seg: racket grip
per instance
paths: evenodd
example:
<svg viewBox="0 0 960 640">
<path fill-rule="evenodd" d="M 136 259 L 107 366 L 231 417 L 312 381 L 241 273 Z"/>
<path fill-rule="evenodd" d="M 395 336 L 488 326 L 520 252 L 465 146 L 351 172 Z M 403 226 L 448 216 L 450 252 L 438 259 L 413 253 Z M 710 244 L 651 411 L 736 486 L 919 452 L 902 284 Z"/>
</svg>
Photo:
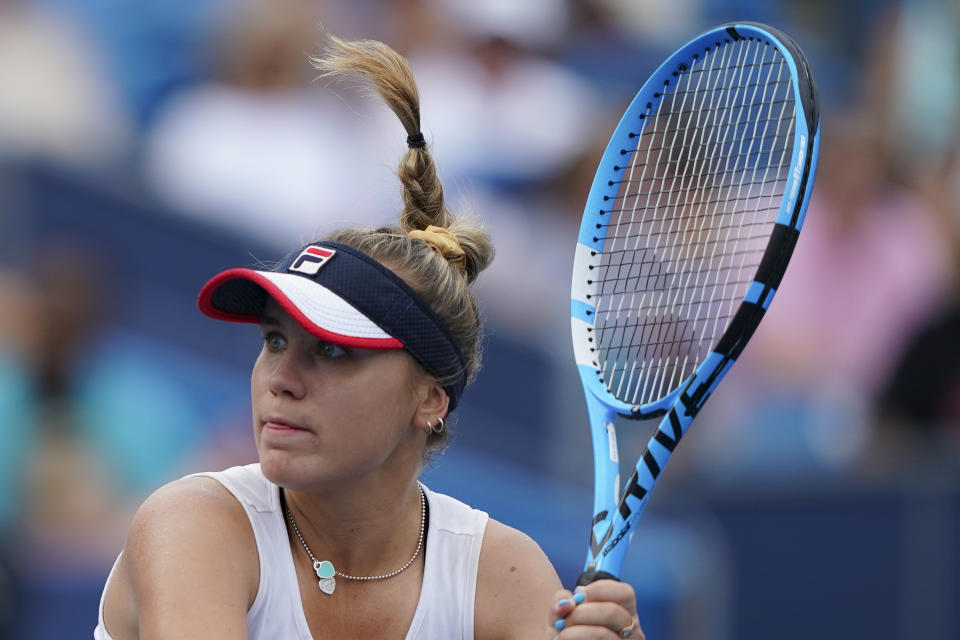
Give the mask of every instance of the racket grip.
<svg viewBox="0 0 960 640">
<path fill-rule="evenodd" d="M 617 581 L 620 581 L 618 577 L 606 571 L 598 570 L 594 568 L 590 568 L 581 573 L 576 582 L 576 586 L 585 586 L 602 579 L 609 579 Z"/>
</svg>

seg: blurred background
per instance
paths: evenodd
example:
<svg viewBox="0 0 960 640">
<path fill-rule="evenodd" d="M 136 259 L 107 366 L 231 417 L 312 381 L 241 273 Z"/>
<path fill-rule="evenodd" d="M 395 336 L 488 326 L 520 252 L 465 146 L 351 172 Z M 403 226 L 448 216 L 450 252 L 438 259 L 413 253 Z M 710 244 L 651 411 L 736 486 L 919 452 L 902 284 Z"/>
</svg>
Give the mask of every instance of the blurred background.
<svg viewBox="0 0 960 640">
<path fill-rule="evenodd" d="M 960 638 L 960 7 L 956 0 L 350 0 L 0 0 L 0 639 L 91 638 L 101 590 L 137 504 L 157 486 L 188 473 L 255 461 L 248 402 L 248 374 L 261 342 L 256 328 L 215 322 L 195 310 L 198 287 L 218 270 L 272 260 L 317 234 L 346 224 L 392 222 L 401 206 L 393 169 L 404 150 L 404 132 L 387 109 L 349 85 L 317 82 L 306 58 L 319 47 L 319 23 L 344 38 L 381 38 L 409 57 L 421 89 L 424 129 L 455 210 L 486 221 L 499 256 L 477 287 L 488 322 L 485 370 L 461 404 L 454 445 L 430 465 L 424 480 L 536 538 L 569 586 L 582 568 L 591 517 L 592 465 L 587 420 L 569 340 L 569 276 L 581 208 L 606 139 L 633 93 L 667 54 L 700 31 L 727 20 L 765 21 L 793 35 L 810 57 L 823 101 L 824 134 L 819 176 L 795 258 L 766 321 L 674 457 L 639 524 L 623 575 L 636 586 L 648 639 L 854 638 L 943 640 Z M 624 424 L 620 457 L 635 458 L 654 425 Z"/>
</svg>

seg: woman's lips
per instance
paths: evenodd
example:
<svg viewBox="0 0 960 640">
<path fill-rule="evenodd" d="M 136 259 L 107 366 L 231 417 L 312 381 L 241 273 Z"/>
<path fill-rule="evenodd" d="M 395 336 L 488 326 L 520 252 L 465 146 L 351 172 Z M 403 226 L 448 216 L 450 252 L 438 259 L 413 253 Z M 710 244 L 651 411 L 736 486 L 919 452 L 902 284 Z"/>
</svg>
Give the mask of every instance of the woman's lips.
<svg viewBox="0 0 960 640">
<path fill-rule="evenodd" d="M 264 428 L 276 433 L 312 432 L 312 430 L 305 426 L 296 423 L 290 422 L 278 417 L 269 417 L 263 423 Z"/>
</svg>

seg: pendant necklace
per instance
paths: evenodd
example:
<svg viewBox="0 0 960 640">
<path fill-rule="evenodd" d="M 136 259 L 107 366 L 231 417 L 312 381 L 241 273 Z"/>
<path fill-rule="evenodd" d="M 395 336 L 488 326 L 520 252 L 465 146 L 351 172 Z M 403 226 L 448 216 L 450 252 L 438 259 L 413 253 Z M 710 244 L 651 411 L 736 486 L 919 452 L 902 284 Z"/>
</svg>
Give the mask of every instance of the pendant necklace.
<svg viewBox="0 0 960 640">
<path fill-rule="evenodd" d="M 421 520 L 418 544 L 412 557 L 401 567 L 389 573 L 373 576 L 354 576 L 342 573 L 336 570 L 331 562 L 327 560 L 320 561 L 314 555 L 307 544 L 298 527 L 288 506 L 285 506 L 287 517 L 293 529 L 313 564 L 313 568 L 318 578 L 318 586 L 323 593 L 330 595 L 334 593 L 336 585 L 336 576 L 349 580 L 360 581 L 372 581 L 388 579 L 401 573 L 409 567 L 418 556 L 423 545 L 425 529 L 425 517 L 426 513 L 424 493 L 418 482 L 418 489 L 420 494 L 421 510 Z"/>
</svg>

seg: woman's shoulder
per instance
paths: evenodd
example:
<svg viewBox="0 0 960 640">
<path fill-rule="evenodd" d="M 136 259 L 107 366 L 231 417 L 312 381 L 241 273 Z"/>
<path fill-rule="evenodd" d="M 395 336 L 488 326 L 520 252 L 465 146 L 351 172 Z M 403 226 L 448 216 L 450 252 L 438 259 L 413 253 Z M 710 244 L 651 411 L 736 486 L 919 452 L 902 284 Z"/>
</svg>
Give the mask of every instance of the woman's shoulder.
<svg viewBox="0 0 960 640">
<path fill-rule="evenodd" d="M 488 522 L 485 530 L 478 571 L 475 616 L 476 634 L 477 638 L 520 638 L 541 637 L 552 596 L 561 586 L 556 572 L 546 555 L 534 540 L 522 532 L 491 518 Z"/>
<path fill-rule="evenodd" d="M 129 551 L 131 543 L 137 544 L 170 546 L 190 541 L 194 547 L 208 540 L 228 540 L 239 542 L 248 537 L 255 550 L 255 544 L 251 528 L 244 510 L 237 497 L 215 478 L 207 475 L 192 475 L 171 482 L 154 491 L 140 506 L 133 518 L 125 551 Z"/>
<path fill-rule="evenodd" d="M 208 528 L 213 528 L 229 522 L 235 522 L 245 519 L 245 513 L 239 501 L 226 486 L 212 475 L 202 474 L 195 474 L 167 483 L 156 490 L 141 504 L 134 517 L 131 530 L 146 525 L 154 525 L 166 523 L 178 523 L 188 525 L 193 521 Z"/>
<path fill-rule="evenodd" d="M 480 559 L 481 563 L 481 576 L 485 567 L 491 571 L 505 571 L 512 574 L 522 570 L 523 574 L 514 578 L 521 578 L 525 575 L 539 579 L 551 578 L 560 582 L 551 563 L 536 541 L 526 534 L 494 519 L 489 517 L 484 535 Z"/>
<path fill-rule="evenodd" d="M 256 542 L 250 522 L 238 496 L 216 477 L 221 474 L 196 474 L 174 480 L 156 490 L 141 504 L 133 518 L 124 552 L 128 554 L 137 551 L 191 554 L 207 545 L 214 549 L 228 544 L 239 550 L 252 552 L 253 562 L 256 566 Z"/>
<path fill-rule="evenodd" d="M 189 604 L 204 601 L 212 604 L 210 610 L 239 625 L 255 595 L 259 578 L 259 567 L 255 539 L 243 508 L 230 491 L 211 476 L 197 475 L 179 479 L 159 488 L 144 501 L 134 516 L 123 551 L 105 589 L 103 603 L 103 620 L 115 638 L 136 637 L 137 631 L 163 625 L 176 613 L 178 624 L 198 623 L 196 618 L 207 614 L 195 610 Z M 192 609 L 193 616 L 182 616 L 185 609 Z"/>
<path fill-rule="evenodd" d="M 146 586 L 159 577 L 176 581 L 195 572 L 229 573 L 225 577 L 250 585 L 255 593 L 258 577 L 258 559 L 255 536 L 243 507 L 229 490 L 214 478 L 202 475 L 193 475 L 171 482 L 158 489 L 145 500 L 134 515 L 123 554 L 128 572 L 132 577 L 140 577 Z M 229 558 L 224 554 L 223 549 L 230 549 Z"/>
<path fill-rule="evenodd" d="M 455 533 L 482 533 L 482 543 L 480 551 L 480 578 L 486 573 L 496 573 L 505 568 L 510 574 L 519 570 L 518 563 L 511 560 L 524 560 L 528 571 L 541 577 L 546 573 L 556 578 L 553 567 L 540 547 L 530 536 L 491 517 L 485 512 L 447 495 L 432 491 L 424 486 L 430 507 L 431 529 L 436 525 L 444 529 L 453 529 Z"/>
<path fill-rule="evenodd" d="M 483 535 L 488 519 L 488 514 L 448 495 L 430 490 L 425 485 L 421 485 L 426 495 L 430 511 L 431 530 L 445 530 L 459 535 L 463 534 L 478 536 Z"/>
</svg>

